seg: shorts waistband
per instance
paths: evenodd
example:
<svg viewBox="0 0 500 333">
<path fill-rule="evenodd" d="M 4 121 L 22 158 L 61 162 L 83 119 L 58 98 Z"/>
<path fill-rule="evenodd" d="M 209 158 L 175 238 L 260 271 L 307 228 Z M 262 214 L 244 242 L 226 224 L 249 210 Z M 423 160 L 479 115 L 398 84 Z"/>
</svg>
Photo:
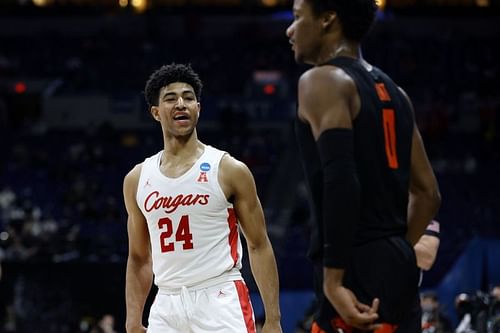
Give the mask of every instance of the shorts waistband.
<svg viewBox="0 0 500 333">
<path fill-rule="evenodd" d="M 231 270 L 226 272 L 221 275 L 208 279 L 196 284 L 177 287 L 175 288 L 171 288 L 164 286 L 158 286 L 158 294 L 165 295 L 176 295 L 180 294 L 183 290 L 187 289 L 187 291 L 192 291 L 209 288 L 218 284 L 231 281 L 239 280 L 243 280 L 240 271 L 236 267 Z"/>
</svg>

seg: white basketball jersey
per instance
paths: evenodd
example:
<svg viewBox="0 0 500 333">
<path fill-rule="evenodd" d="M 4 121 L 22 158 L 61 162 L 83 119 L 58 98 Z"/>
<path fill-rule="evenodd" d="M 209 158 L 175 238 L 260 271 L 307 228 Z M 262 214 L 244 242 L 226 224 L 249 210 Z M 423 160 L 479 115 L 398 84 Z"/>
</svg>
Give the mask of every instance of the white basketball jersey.
<svg viewBox="0 0 500 333">
<path fill-rule="evenodd" d="M 225 152 L 206 145 L 203 154 L 186 173 L 176 178 L 169 178 L 160 172 L 160 162 L 163 150 L 143 162 L 137 193 L 137 202 L 147 221 L 151 243 L 155 284 L 161 289 L 174 289 L 199 285 L 206 281 L 226 275 L 231 276 L 227 280 L 241 279 L 240 273 L 242 253 L 242 247 L 240 242 L 238 221 L 232 204 L 228 202 L 218 182 L 219 164 Z"/>
</svg>

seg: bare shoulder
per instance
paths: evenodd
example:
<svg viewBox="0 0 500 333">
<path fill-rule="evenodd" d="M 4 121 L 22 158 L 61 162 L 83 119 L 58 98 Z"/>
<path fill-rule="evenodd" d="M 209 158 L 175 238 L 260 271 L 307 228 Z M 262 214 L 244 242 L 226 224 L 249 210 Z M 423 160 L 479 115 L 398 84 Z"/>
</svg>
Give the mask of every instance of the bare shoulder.
<svg viewBox="0 0 500 333">
<path fill-rule="evenodd" d="M 404 89 L 399 86 L 398 85 L 398 89 L 403 96 L 406 101 L 408 104 L 412 113 L 414 113 L 414 109 L 413 104 L 409 96 Z"/>
<path fill-rule="evenodd" d="M 407 101 L 410 101 L 410 99 L 408 95 L 404 89 L 402 87 L 398 86 L 397 87 L 400 92 L 404 97 Z"/>
<path fill-rule="evenodd" d="M 124 177 L 123 186 L 123 193 L 126 207 L 129 214 L 132 214 L 138 210 L 137 205 L 135 201 L 135 197 L 137 192 L 138 184 L 141 172 L 142 167 L 142 163 L 137 165 Z"/>
<path fill-rule="evenodd" d="M 221 186 L 226 194 L 228 198 L 235 194 L 240 193 L 245 190 L 255 186 L 253 176 L 250 170 L 246 164 L 242 162 L 228 154 L 226 154 L 222 159 L 220 164 L 219 175 L 219 181 Z"/>
<path fill-rule="evenodd" d="M 313 92 L 318 92 L 327 91 L 331 93 L 331 88 L 348 89 L 356 88 L 354 81 L 344 70 L 338 67 L 330 65 L 325 65 L 323 66 L 317 66 L 308 70 L 302 74 L 299 80 L 299 89 L 309 89 Z"/>
<path fill-rule="evenodd" d="M 249 169 L 247 165 L 241 161 L 226 153 L 222 158 L 220 165 L 220 170 L 224 177 L 232 178 L 245 177 L 251 174 Z"/>
<path fill-rule="evenodd" d="M 124 178 L 124 188 L 137 188 L 137 184 L 138 184 L 142 168 L 142 163 L 135 165 L 127 174 Z"/>
<path fill-rule="evenodd" d="M 219 171 L 219 183 L 228 200 L 234 204 L 247 200 L 254 200 L 256 196 L 256 184 L 253 175 L 247 165 L 243 162 L 227 154 L 221 160 Z"/>
<path fill-rule="evenodd" d="M 302 118 L 307 120 L 314 116 L 317 112 L 322 112 L 333 106 L 340 104 L 344 104 L 349 105 L 353 98 L 357 96 L 357 89 L 354 81 L 343 69 L 330 65 L 314 67 L 303 73 L 299 80 L 299 114 Z"/>
<path fill-rule="evenodd" d="M 303 74 L 299 81 L 298 102 L 299 106 L 298 110 L 298 114 L 301 119 L 311 125 L 312 131 L 316 139 L 325 129 L 332 128 L 352 128 L 352 121 L 359 110 L 359 99 L 357 87 L 354 81 L 343 69 L 330 65 L 325 65 L 312 68 Z"/>
</svg>

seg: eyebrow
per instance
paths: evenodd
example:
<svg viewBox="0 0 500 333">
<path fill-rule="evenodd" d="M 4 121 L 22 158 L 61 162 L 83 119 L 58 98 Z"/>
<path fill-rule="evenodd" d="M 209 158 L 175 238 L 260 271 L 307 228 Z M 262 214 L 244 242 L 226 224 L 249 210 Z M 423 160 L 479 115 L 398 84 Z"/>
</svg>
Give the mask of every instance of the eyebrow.
<svg viewBox="0 0 500 333">
<path fill-rule="evenodd" d="M 186 89 L 181 92 L 182 95 L 190 94 L 195 95 L 195 94 L 192 90 L 188 90 Z M 173 95 L 176 96 L 177 94 L 176 92 L 170 91 L 172 92 L 168 92 L 163 95 L 163 98 L 169 96 Z"/>
</svg>

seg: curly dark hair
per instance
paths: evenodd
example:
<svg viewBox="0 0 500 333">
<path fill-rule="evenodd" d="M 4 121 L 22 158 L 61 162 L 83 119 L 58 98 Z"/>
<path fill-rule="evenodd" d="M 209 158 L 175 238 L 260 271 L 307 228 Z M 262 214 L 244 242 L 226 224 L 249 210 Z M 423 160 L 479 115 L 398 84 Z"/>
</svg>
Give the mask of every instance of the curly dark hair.
<svg viewBox="0 0 500 333">
<path fill-rule="evenodd" d="M 151 75 L 146 83 L 144 93 L 146 101 L 150 109 L 153 106 L 157 106 L 159 102 L 159 95 L 162 88 L 174 82 L 181 82 L 189 84 L 194 90 L 197 100 L 200 101 L 201 97 L 202 83 L 197 73 L 192 68 L 190 64 L 180 64 L 172 63 L 168 65 L 164 65 L 151 74 Z"/>
<path fill-rule="evenodd" d="M 306 0 L 311 6 L 314 15 L 318 16 L 327 11 L 335 11 L 337 14 L 343 29 L 343 32 L 346 38 L 355 41 L 360 42 L 368 32 L 372 26 L 374 21 L 377 9 L 376 0 Z"/>
</svg>

